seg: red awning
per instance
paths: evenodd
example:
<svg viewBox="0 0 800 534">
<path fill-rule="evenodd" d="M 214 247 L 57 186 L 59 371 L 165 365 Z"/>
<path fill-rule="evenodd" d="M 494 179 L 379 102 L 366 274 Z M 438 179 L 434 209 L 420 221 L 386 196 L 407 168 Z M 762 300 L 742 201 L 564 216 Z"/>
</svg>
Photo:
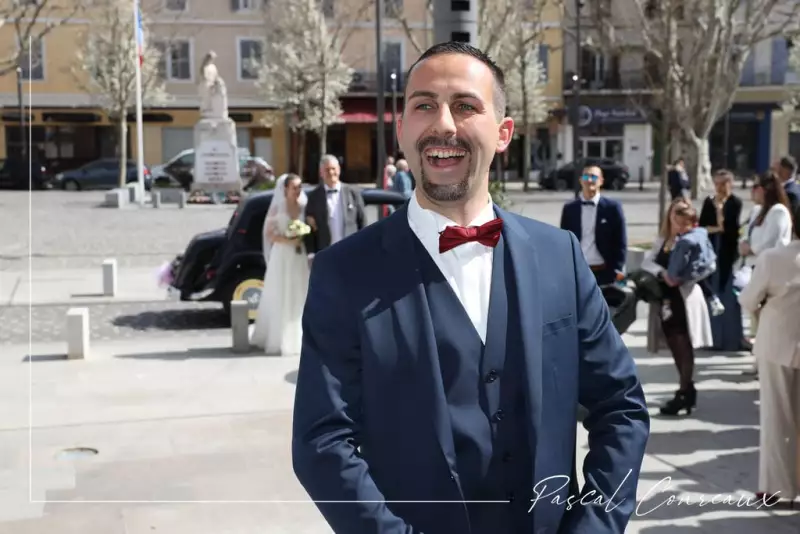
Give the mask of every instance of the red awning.
<svg viewBox="0 0 800 534">
<path fill-rule="evenodd" d="M 377 116 L 375 111 L 370 112 L 362 111 L 345 111 L 340 116 L 341 120 L 346 123 L 357 124 L 357 123 L 366 124 L 373 124 L 377 122 Z M 384 112 L 384 120 L 387 124 L 391 124 L 392 120 L 392 111 Z M 398 109 L 398 116 L 400 112 Z"/>
</svg>

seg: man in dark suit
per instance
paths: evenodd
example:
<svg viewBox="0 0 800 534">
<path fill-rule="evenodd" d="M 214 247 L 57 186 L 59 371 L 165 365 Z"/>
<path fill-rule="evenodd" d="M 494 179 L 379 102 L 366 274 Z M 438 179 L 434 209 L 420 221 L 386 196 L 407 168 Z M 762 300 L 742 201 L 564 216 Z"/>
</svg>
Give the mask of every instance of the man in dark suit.
<svg viewBox="0 0 800 534">
<path fill-rule="evenodd" d="M 781 158 L 775 167 L 779 177 L 784 184 L 785 190 L 789 199 L 791 211 L 794 218 L 800 215 L 800 184 L 797 180 L 798 166 L 797 162 L 793 156 L 788 155 Z"/>
<path fill-rule="evenodd" d="M 408 204 L 389 217 L 318 254 L 313 264 L 303 322 L 303 338 L 294 408 L 292 449 L 295 474 L 337 534 L 621 534 L 634 510 L 638 477 L 649 431 L 649 418 L 633 359 L 610 321 L 608 308 L 572 233 L 499 209 L 489 196 L 489 171 L 494 155 L 505 150 L 513 138 L 514 120 L 505 116 L 504 73 L 482 52 L 466 44 L 453 42 L 436 45 L 423 54 L 408 73 L 403 115 L 397 123 L 398 140 L 419 183 Z M 587 407 L 590 450 L 584 462 L 585 484 L 581 492 L 574 477 L 578 404 Z"/>
<path fill-rule="evenodd" d="M 366 224 L 365 219 L 365 209 L 363 199 L 357 188 L 344 184 L 340 180 L 341 169 L 338 159 L 331 155 L 326 155 L 321 158 L 320 167 L 321 184 L 309 193 L 306 209 L 306 216 L 309 224 L 314 230 L 304 238 L 309 261 L 313 259 L 316 253 L 363 228 Z"/>
<path fill-rule="evenodd" d="M 573 233 L 578 239 L 585 258 L 600 285 L 609 285 L 624 278 L 627 249 L 626 222 L 621 204 L 617 201 L 600 195 L 600 190 L 603 184 L 602 170 L 594 165 L 584 169 L 581 178 L 582 196 L 565 204 L 562 211 L 560 227 Z"/>
</svg>

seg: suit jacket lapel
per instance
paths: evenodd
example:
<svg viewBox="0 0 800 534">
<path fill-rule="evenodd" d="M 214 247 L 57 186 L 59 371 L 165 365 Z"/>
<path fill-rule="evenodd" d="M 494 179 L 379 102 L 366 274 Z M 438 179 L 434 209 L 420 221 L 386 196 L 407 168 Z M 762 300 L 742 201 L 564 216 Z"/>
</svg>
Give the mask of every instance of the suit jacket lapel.
<svg viewBox="0 0 800 534">
<path fill-rule="evenodd" d="M 538 286 L 539 274 L 537 255 L 529 235 L 514 216 L 496 207 L 497 214 L 504 221 L 503 235 L 512 260 L 514 277 L 517 293 L 518 310 L 509 310 L 509 314 L 517 312 L 519 316 L 522 344 L 521 350 L 525 358 L 525 376 L 527 383 L 527 393 L 526 398 L 531 424 L 529 431 L 532 457 L 535 458 L 537 430 L 541 428 L 542 359 L 542 320 L 541 303 L 538 297 L 540 293 Z M 579 212 L 583 205 L 578 204 Z"/>
<path fill-rule="evenodd" d="M 428 409 L 430 419 L 446 460 L 452 472 L 456 473 L 456 458 L 451 425 L 445 395 L 432 320 L 420 270 L 415 236 L 408 223 L 406 204 L 385 220 L 386 228 L 383 238 L 383 246 L 386 252 L 385 275 L 388 280 L 392 280 L 392 313 L 395 318 L 393 332 L 386 334 L 394 336 L 398 345 L 408 350 L 402 356 L 410 359 L 409 363 L 415 371 L 418 386 L 412 394 L 419 396 L 418 403 Z"/>
</svg>

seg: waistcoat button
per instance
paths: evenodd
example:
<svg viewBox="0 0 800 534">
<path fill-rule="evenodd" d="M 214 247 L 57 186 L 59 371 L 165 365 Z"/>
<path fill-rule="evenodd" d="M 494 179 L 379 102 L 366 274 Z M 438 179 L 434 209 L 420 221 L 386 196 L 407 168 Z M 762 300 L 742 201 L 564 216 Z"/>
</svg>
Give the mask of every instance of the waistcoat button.
<svg viewBox="0 0 800 534">
<path fill-rule="evenodd" d="M 498 372 L 493 369 L 488 372 L 488 373 L 485 379 L 486 383 L 491 383 L 497 380 L 498 376 Z"/>
<path fill-rule="evenodd" d="M 493 416 L 493 420 L 497 422 L 501 421 L 503 420 L 505 415 L 504 411 L 501 409 L 495 412 Z"/>
</svg>

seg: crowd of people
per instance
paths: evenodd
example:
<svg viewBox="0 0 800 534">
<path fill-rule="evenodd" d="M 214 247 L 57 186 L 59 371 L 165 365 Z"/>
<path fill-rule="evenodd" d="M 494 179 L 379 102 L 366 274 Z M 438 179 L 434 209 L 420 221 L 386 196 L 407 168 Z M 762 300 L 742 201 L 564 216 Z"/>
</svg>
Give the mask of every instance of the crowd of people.
<svg viewBox="0 0 800 534">
<path fill-rule="evenodd" d="M 582 177 L 582 197 L 564 207 L 561 226 L 578 235 L 585 257 L 600 284 L 609 284 L 629 275 L 649 291 L 647 300 L 656 304 L 662 335 L 676 365 L 679 386 L 674 396 L 659 409 L 664 416 L 690 415 L 697 404 L 698 393 L 695 384 L 695 350 L 709 348 L 724 351 L 753 351 L 756 363 L 753 370 L 745 372 L 759 379 L 761 428 L 759 477 L 760 495 L 769 502 L 792 501 L 800 494 L 800 482 L 795 475 L 800 467 L 800 278 L 800 184 L 797 180 L 798 166 L 795 159 L 786 155 L 753 181 L 751 196 L 754 207 L 743 219 L 743 201 L 733 191 L 734 174 L 724 168 L 714 174 L 715 193 L 704 199 L 699 215 L 689 197 L 690 184 L 681 159 L 675 162 L 667 181 L 672 198 L 662 227 L 645 256 L 639 273 L 624 273 L 627 245 L 624 214 L 619 202 L 601 197 L 602 171 L 594 166 L 584 170 Z M 750 315 L 750 334 L 745 336 L 742 311 Z"/>
</svg>

